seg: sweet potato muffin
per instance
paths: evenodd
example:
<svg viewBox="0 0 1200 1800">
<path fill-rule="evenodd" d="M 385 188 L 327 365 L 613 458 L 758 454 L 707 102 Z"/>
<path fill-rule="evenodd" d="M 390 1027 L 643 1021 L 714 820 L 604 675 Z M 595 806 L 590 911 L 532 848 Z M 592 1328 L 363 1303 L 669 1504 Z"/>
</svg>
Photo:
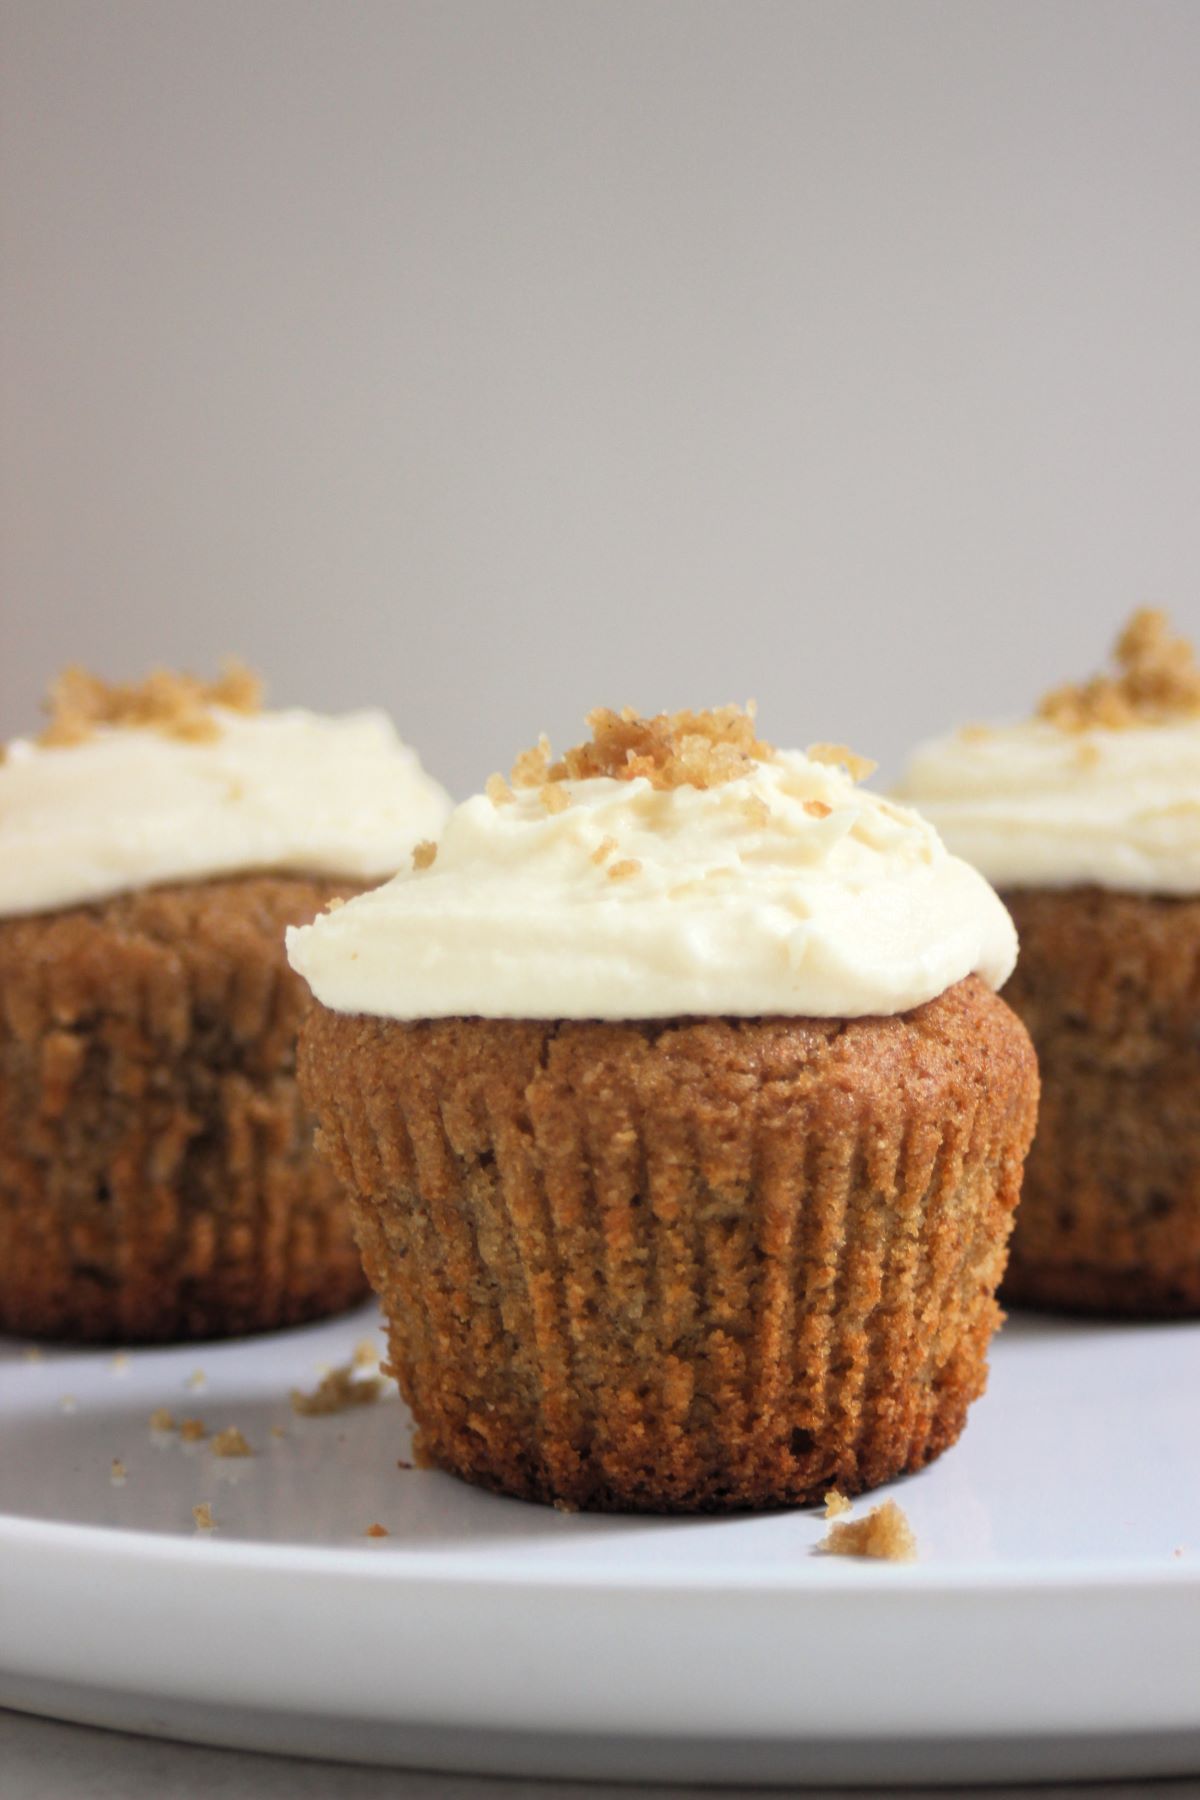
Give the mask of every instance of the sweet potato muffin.
<svg viewBox="0 0 1200 1800">
<path fill-rule="evenodd" d="M 334 720 L 258 710 L 255 684 L 238 672 L 211 686 L 174 676 L 115 690 L 75 672 L 63 682 L 43 741 L 10 745 L 0 768 L 0 1330 L 80 1341 L 142 1341 L 225 1335 L 298 1322 L 349 1306 L 366 1291 L 347 1209 L 329 1172 L 312 1154 L 312 1125 L 295 1084 L 295 1038 L 309 995 L 287 966 L 282 933 L 389 872 L 417 838 L 439 822 L 447 803 L 378 716 Z M 408 784 L 408 824 L 395 817 L 369 833 L 371 791 L 394 796 Z"/>
<path fill-rule="evenodd" d="M 1042 702 L 1037 719 L 1020 727 L 970 729 L 915 756 L 903 791 L 934 820 L 947 842 L 998 885 L 1019 929 L 1021 960 L 1004 994 L 1034 1037 L 1044 1092 L 1003 1294 L 1010 1300 L 1113 1315 L 1164 1316 L 1200 1313 L 1200 672 L 1188 645 L 1172 636 L 1161 613 L 1141 612 L 1117 641 L 1115 673 L 1057 690 Z"/>
<path fill-rule="evenodd" d="M 452 816 L 435 858 L 289 938 L 290 955 L 319 998 L 302 1031 L 299 1074 L 325 1150 L 352 1200 L 367 1270 L 388 1315 L 391 1363 L 416 1418 L 420 1458 L 490 1489 L 573 1508 L 694 1512 L 808 1502 L 835 1485 L 851 1494 L 923 1465 L 956 1439 L 985 1380 L 987 1344 L 999 1318 L 994 1301 L 1036 1106 L 1036 1066 L 1025 1030 L 992 990 L 1012 967 L 1013 928 L 993 893 L 914 816 L 857 787 L 837 746 L 784 755 L 759 742 L 747 714 L 729 710 L 651 720 L 597 713 L 592 741 L 553 764 L 544 743 Z"/>
</svg>

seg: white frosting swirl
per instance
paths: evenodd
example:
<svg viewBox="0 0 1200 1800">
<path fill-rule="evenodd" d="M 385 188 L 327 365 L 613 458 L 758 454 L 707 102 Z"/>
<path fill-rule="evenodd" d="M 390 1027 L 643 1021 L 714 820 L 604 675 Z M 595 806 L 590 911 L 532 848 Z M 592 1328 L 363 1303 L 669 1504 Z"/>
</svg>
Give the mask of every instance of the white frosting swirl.
<svg viewBox="0 0 1200 1800">
<path fill-rule="evenodd" d="M 56 747 L 15 740 L 0 765 L 0 916 L 37 912 L 90 902 L 133 888 L 248 871 L 289 871 L 378 881 L 394 873 L 419 839 L 436 836 L 450 808 L 449 796 L 429 777 L 383 713 L 365 712 L 333 719 L 294 709 L 248 716 L 214 707 L 219 734 L 210 740 L 189 741 L 149 728 L 101 728 L 78 744 Z"/>
<path fill-rule="evenodd" d="M 899 792 L 935 824 L 949 846 L 999 887 L 1096 885 L 1122 891 L 1179 895 L 1200 893 L 1200 720 L 1188 718 L 1167 724 L 1070 732 L 1043 720 L 993 728 L 969 728 L 921 747 L 912 757 Z"/>
<path fill-rule="evenodd" d="M 626 1019 L 696 1015 L 858 1016 L 897 1013 L 931 999 L 974 971 L 998 988 L 1015 962 L 1015 935 L 1006 911 L 979 874 L 945 852 L 935 832 L 917 815 L 854 785 L 843 770 L 789 752 L 720 787 L 655 790 L 647 780 L 592 779 L 563 783 L 570 805 L 551 813 L 532 788 L 499 805 L 480 795 L 452 813 L 432 868 L 403 872 L 385 886 L 287 935 L 290 959 L 323 1004 L 336 1011 L 405 1019 L 445 1016 Z"/>
</svg>

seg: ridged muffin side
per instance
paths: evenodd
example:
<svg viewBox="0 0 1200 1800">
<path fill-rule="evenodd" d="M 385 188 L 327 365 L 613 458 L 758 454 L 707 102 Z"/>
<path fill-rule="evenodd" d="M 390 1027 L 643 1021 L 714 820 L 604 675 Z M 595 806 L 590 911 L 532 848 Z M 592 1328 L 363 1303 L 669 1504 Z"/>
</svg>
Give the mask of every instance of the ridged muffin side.
<svg viewBox="0 0 1200 1800">
<path fill-rule="evenodd" d="M 348 1307 L 366 1291 L 346 1209 L 330 1172 L 312 1155 L 312 1124 L 295 1083 L 295 1037 L 310 997 L 283 954 L 284 928 L 311 918 L 332 898 L 356 893 L 359 884 L 292 876 L 252 875 L 139 890 L 88 906 L 0 921 L 0 1331 L 77 1340 L 132 1342 L 229 1335 L 296 1323 Z"/>
<path fill-rule="evenodd" d="M 1035 1041 L 1043 1078 L 1043 1099 L 1004 1289 L 1006 1299 L 1082 1311 L 1135 1316 L 1181 1316 L 1200 1312 L 1200 899 L 1150 896 L 1087 888 L 1009 890 L 1004 897 L 1018 927 L 1022 956 L 1003 996 L 1019 1012 Z"/>
<path fill-rule="evenodd" d="M 299 1075 L 324 1147 L 353 1205 L 367 1270 L 388 1314 L 391 1362 L 417 1421 L 421 1458 L 487 1488 L 573 1508 L 667 1511 L 723 1510 L 815 1500 L 832 1484 L 850 1494 L 922 1466 L 955 1440 L 986 1379 L 986 1347 L 1000 1317 L 995 1298 L 1037 1103 L 1037 1069 L 1025 1029 L 976 976 L 903 1016 L 849 1020 L 712 1018 L 629 1022 L 451 1019 L 401 1023 L 313 1008 L 301 1036 Z"/>
</svg>

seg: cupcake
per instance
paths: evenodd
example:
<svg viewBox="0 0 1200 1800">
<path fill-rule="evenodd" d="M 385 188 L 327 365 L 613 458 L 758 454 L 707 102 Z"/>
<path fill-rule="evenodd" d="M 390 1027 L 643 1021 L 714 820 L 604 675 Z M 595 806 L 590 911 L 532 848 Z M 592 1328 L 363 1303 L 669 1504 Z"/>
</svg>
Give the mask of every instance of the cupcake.
<svg viewBox="0 0 1200 1800">
<path fill-rule="evenodd" d="M 1007 1299 L 1085 1312 L 1149 1316 L 1200 1313 L 1200 670 L 1187 643 L 1173 638 L 1161 612 L 1136 613 L 1116 644 L 1114 673 L 1050 693 L 1029 722 L 997 728 L 970 727 L 921 749 L 912 759 L 902 792 L 934 822 L 949 846 L 998 885 L 1019 929 L 1021 961 L 1004 994 L 1033 1035 L 1042 1074 L 1043 1098 L 1004 1290 Z"/>
<path fill-rule="evenodd" d="M 389 1321 L 390 1362 L 416 1419 L 420 1459 L 495 1491 L 572 1508 L 684 1512 L 811 1502 L 833 1485 L 850 1494 L 927 1463 L 957 1437 L 984 1382 L 998 1283 L 1036 1103 L 1036 1064 L 1024 1029 L 994 992 L 1014 963 L 1013 927 L 993 892 L 915 815 L 855 785 L 866 765 L 838 746 L 779 754 L 757 738 L 751 715 L 734 708 L 651 719 L 596 712 L 592 740 L 553 763 L 545 741 L 451 815 L 441 841 L 385 887 L 289 933 L 289 956 L 318 999 L 302 1031 L 298 1073 L 324 1148 L 352 1201 L 365 1263 Z"/>
<path fill-rule="evenodd" d="M 418 839 L 437 831 L 450 803 L 379 713 L 328 719 L 300 711 L 260 712 L 255 680 L 235 667 L 213 685 L 162 673 L 137 686 L 114 687 L 72 670 L 53 689 L 51 722 L 38 740 L 8 743 L 0 760 L 0 1331 L 81 1341 L 148 1341 L 234 1334 L 306 1320 L 353 1304 L 366 1289 L 343 1201 L 311 1149 L 311 1124 L 295 1084 L 295 1036 L 309 997 L 284 958 L 283 931 L 394 872 Z"/>
</svg>

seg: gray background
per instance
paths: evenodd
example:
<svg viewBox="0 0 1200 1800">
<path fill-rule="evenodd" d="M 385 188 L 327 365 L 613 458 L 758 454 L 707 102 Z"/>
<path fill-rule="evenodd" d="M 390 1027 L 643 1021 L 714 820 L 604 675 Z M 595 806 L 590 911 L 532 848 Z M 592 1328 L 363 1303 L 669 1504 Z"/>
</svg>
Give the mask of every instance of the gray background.
<svg viewBox="0 0 1200 1800">
<path fill-rule="evenodd" d="M 1021 712 L 1048 682 L 1094 667 L 1127 608 L 1154 599 L 1198 631 L 1197 520 L 1200 516 L 1200 6 L 1186 0 L 2 0 L 1 733 L 29 725 L 50 671 L 72 657 L 119 676 L 163 660 L 207 668 L 231 648 L 263 667 L 278 702 L 389 705 L 432 768 L 463 792 L 546 725 L 560 743 L 597 701 L 651 708 L 758 696 L 765 735 L 786 743 L 842 737 L 893 765 L 906 743 L 957 718 Z"/>
</svg>

